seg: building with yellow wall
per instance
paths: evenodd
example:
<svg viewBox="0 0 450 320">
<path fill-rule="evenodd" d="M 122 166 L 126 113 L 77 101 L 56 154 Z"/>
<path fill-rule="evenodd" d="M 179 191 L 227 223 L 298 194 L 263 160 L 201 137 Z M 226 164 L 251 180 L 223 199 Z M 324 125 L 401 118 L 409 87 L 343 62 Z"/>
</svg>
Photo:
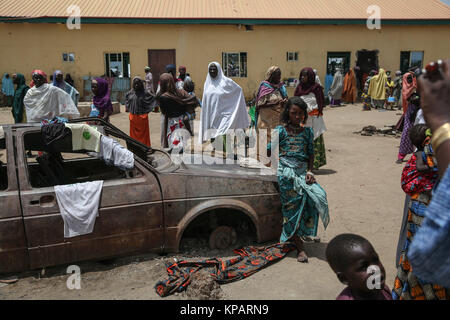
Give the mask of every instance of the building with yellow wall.
<svg viewBox="0 0 450 320">
<path fill-rule="evenodd" d="M 348 1 L 348 7 L 337 7 L 344 2 L 339 0 L 319 1 L 280 1 L 284 10 L 272 10 L 271 6 L 260 7 L 274 2 L 263 0 L 246 0 L 247 6 L 236 8 L 236 1 L 226 0 L 200 0 L 192 2 L 177 0 L 140 0 L 122 1 L 116 0 L 76 1 L 81 9 L 81 29 L 69 29 L 66 23 L 69 15 L 66 9 L 75 1 L 61 0 L 27 1 L 31 6 L 24 7 L 14 0 L 3 0 L 0 5 L 0 72 L 23 73 L 29 81 L 33 69 L 41 69 L 49 75 L 58 69 L 71 74 L 77 88 L 83 88 L 83 77 L 101 76 L 109 72 L 108 64 L 113 65 L 118 53 L 122 59 L 129 57 L 129 73 L 122 60 L 120 74 L 125 77 L 144 76 L 144 67 L 149 65 L 149 50 L 168 49 L 174 50 L 175 65 L 185 65 L 196 85 L 196 94 L 201 96 L 209 62 L 218 61 L 224 69 L 223 61 L 237 57 L 234 53 L 241 53 L 238 68 L 232 78 L 241 85 L 247 98 L 252 97 L 269 66 L 278 65 L 282 71 L 282 79 L 297 79 L 301 68 L 309 66 L 317 70 L 323 84 L 329 63 L 334 56 L 349 56 L 346 67 L 354 67 L 357 62 L 357 52 L 361 50 L 377 50 L 377 66 L 394 72 L 420 60 L 421 64 L 450 56 L 450 7 L 436 0 Z M 366 8 L 377 1 L 381 10 L 381 29 L 369 29 L 367 25 L 368 14 Z M 317 7 L 319 3 L 329 9 Z M 258 8 L 259 12 L 253 12 L 252 8 Z M 229 64 L 228 72 L 233 72 Z M 292 7 L 292 2 L 299 4 Z M 125 9 L 124 2 L 129 4 Z"/>
</svg>

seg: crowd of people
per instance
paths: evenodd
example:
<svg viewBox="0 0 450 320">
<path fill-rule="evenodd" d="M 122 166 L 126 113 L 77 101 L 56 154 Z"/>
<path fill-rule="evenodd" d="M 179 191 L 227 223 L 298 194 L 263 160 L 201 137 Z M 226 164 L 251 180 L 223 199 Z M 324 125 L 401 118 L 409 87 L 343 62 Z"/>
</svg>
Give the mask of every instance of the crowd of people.
<svg viewBox="0 0 450 320">
<path fill-rule="evenodd" d="M 384 268 L 375 250 L 368 240 L 360 236 L 351 234 L 339 235 L 329 243 L 326 252 L 327 260 L 340 281 L 348 286 L 337 299 L 445 299 L 449 297 L 448 256 L 449 251 L 450 173 L 448 166 L 450 158 L 450 107 L 450 65 L 448 61 L 428 65 L 424 75 L 418 79 L 418 70 L 412 69 L 403 75 L 397 71 L 395 80 L 382 68 L 370 72 L 362 89 L 363 110 L 390 108 L 402 108 L 403 114 L 397 128 L 403 129 L 397 163 L 403 163 L 407 154 L 412 154 L 402 171 L 401 185 L 407 196 L 398 247 L 397 262 L 398 270 L 392 293 L 384 282 L 385 274 Z M 325 229 L 330 221 L 326 191 L 317 182 L 313 171 L 327 164 L 323 134 L 327 131 L 323 111 L 328 98 L 331 107 L 339 106 L 342 100 L 347 103 L 355 103 L 359 94 L 354 70 L 347 70 L 345 78 L 338 67 L 332 79 L 327 75 L 324 88 L 315 70 L 309 67 L 302 69 L 299 74 L 299 82 L 292 97 L 288 97 L 286 86 L 281 80 L 282 70 L 277 66 L 271 66 L 260 84 L 256 96 L 254 125 L 258 134 L 265 136 L 266 145 L 258 144 L 258 160 L 271 167 L 272 151 L 276 147 L 279 153 L 276 166 L 282 206 L 283 222 L 280 243 L 293 242 L 297 248 L 297 261 L 304 263 L 309 261 L 303 245 L 306 238 L 316 238 L 319 218 Z M 145 68 L 145 78 L 134 77 L 130 91 L 126 95 L 126 110 L 129 114 L 130 136 L 146 145 L 151 146 L 148 113 L 161 111 L 161 145 L 165 148 L 182 150 L 194 134 L 194 121 L 197 107 L 202 106 L 198 136 L 199 143 L 221 141 L 214 144 L 215 148 L 221 145 L 224 156 L 237 143 L 226 138 L 230 130 L 247 130 L 251 124 L 242 88 L 231 79 L 225 76 L 219 62 L 211 62 L 206 69 L 206 78 L 201 101 L 195 96 L 195 85 L 183 65 L 176 76 L 176 65 L 167 65 L 157 84 L 153 82 L 153 76 L 149 67 Z M 15 122 L 38 122 L 56 117 L 74 118 L 79 116 L 77 105 L 79 94 L 59 69 L 53 73 L 53 83 L 48 83 L 46 74 L 41 70 L 33 70 L 31 83 L 28 87 L 22 74 L 4 75 L 2 89 L 5 96 L 9 97 Z M 110 121 L 112 110 L 109 85 L 105 79 L 98 77 L 91 81 L 93 95 L 90 116 Z M 367 287 L 369 265 L 378 268 L 382 284 L 373 290 Z"/>
</svg>

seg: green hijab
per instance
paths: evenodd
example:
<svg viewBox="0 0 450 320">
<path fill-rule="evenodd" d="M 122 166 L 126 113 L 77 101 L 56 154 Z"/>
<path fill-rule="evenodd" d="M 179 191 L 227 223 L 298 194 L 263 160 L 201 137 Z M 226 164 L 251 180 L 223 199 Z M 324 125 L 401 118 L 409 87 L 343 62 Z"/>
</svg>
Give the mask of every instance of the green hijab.
<svg viewBox="0 0 450 320">
<path fill-rule="evenodd" d="M 24 75 L 19 73 L 16 75 L 17 79 L 17 88 L 15 92 L 14 97 L 12 111 L 15 122 L 16 123 L 21 123 L 23 119 L 24 105 L 23 101 L 26 94 L 29 88 L 26 84 Z"/>
</svg>

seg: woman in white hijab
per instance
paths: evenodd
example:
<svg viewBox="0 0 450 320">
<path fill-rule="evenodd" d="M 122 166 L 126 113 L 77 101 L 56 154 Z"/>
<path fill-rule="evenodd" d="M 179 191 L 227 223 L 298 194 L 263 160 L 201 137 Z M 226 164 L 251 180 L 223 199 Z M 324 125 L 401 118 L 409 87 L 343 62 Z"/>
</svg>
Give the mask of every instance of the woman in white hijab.
<svg viewBox="0 0 450 320">
<path fill-rule="evenodd" d="M 343 89 L 343 77 L 339 68 L 336 68 L 336 71 L 333 80 L 332 84 L 329 91 L 330 99 L 330 103 L 331 107 L 339 106 L 341 105 L 341 101 Z"/>
<path fill-rule="evenodd" d="M 226 135 L 228 130 L 239 129 L 245 129 L 249 127 L 250 123 L 242 88 L 231 79 L 224 76 L 219 62 L 213 62 L 208 65 L 208 72 L 204 86 L 199 131 L 199 140 L 200 144 L 208 140 L 221 136 Z"/>
<path fill-rule="evenodd" d="M 55 117 L 75 118 L 80 116 L 79 112 L 69 94 L 68 94 L 63 90 L 55 86 L 49 85 L 47 82 L 46 75 L 40 70 L 34 70 L 31 78 L 33 79 L 31 87 L 27 92 L 24 98 L 24 104 L 27 118 L 27 122 L 40 122 L 45 119 L 52 119 Z"/>
</svg>

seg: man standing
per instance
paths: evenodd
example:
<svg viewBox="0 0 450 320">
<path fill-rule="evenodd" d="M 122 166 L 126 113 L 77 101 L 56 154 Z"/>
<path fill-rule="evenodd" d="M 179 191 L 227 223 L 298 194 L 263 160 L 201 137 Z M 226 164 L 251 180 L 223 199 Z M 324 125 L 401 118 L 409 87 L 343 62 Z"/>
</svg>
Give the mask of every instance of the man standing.
<svg viewBox="0 0 450 320">
<path fill-rule="evenodd" d="M 145 74 L 146 72 L 145 79 L 145 90 L 151 93 L 154 93 L 153 78 L 152 73 L 150 72 L 151 70 L 149 66 L 146 66 L 145 69 Z"/>
</svg>

